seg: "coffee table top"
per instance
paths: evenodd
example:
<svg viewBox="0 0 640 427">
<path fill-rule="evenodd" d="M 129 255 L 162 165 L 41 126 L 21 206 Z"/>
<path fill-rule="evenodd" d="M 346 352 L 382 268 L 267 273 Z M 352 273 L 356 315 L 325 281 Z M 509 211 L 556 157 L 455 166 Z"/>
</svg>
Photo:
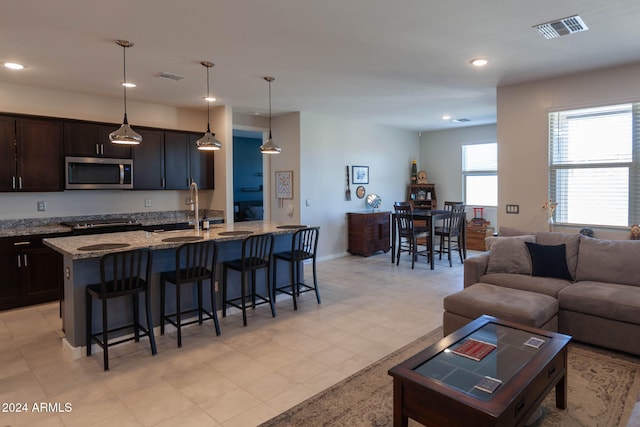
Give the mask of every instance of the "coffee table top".
<svg viewBox="0 0 640 427">
<path fill-rule="evenodd" d="M 492 385 L 497 388 L 505 384 L 527 364 L 553 338 L 496 323 L 489 322 L 454 343 L 438 353 L 433 357 L 413 369 L 416 373 L 439 381 L 449 386 L 482 400 L 490 400 L 495 394 L 491 391 Z"/>
<path fill-rule="evenodd" d="M 424 391 L 429 390 L 452 399 L 492 413 L 499 412 L 507 407 L 550 362 L 566 349 L 570 336 L 525 326 L 484 315 L 442 339 L 433 345 L 389 370 L 389 374 L 397 379 L 414 384 Z M 469 347 L 468 355 L 477 356 L 477 360 L 456 353 L 465 352 L 458 348 L 463 344 Z M 538 348 L 524 344 L 531 339 L 543 341 Z M 485 378 L 497 379 L 499 383 L 493 392 L 481 389 L 491 388 L 492 381 Z"/>
</svg>

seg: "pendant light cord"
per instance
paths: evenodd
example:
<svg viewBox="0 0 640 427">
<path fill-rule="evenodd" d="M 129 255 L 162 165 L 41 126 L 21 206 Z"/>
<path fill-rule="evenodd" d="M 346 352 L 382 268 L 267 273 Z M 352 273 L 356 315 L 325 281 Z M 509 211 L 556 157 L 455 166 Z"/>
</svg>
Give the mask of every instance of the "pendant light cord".
<svg viewBox="0 0 640 427">
<path fill-rule="evenodd" d="M 271 123 L 272 119 L 271 104 L 271 80 L 268 81 L 269 85 L 269 138 L 271 141 L 272 137 L 271 130 L 272 125 Z"/>
<path fill-rule="evenodd" d="M 211 103 L 210 99 L 210 95 L 209 74 L 209 66 L 205 66 L 206 70 L 207 80 L 207 132 L 211 133 L 210 132 L 210 103 Z"/>
<path fill-rule="evenodd" d="M 124 123 L 128 125 L 127 114 L 127 88 L 126 83 L 127 85 L 126 72 L 126 46 L 123 46 L 123 77 L 124 105 Z"/>
</svg>

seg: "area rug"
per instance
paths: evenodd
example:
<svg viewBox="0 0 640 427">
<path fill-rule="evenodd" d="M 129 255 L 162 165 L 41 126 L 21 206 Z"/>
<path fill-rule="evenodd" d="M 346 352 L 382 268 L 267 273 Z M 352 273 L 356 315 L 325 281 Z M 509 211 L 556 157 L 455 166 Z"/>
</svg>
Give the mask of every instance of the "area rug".
<svg viewBox="0 0 640 427">
<path fill-rule="evenodd" d="M 555 390 L 548 395 L 542 406 L 542 417 L 533 425 L 566 427 L 581 426 L 625 426 L 640 392 L 640 359 L 624 354 L 611 352 L 577 343 L 570 343 L 568 354 L 568 406 L 566 410 L 555 409 Z M 276 417 L 264 423 L 259 427 L 304 426 L 392 426 L 393 381 L 386 371 L 442 338 L 442 328 L 433 331 Z M 419 425 L 410 420 L 409 425 Z"/>
</svg>

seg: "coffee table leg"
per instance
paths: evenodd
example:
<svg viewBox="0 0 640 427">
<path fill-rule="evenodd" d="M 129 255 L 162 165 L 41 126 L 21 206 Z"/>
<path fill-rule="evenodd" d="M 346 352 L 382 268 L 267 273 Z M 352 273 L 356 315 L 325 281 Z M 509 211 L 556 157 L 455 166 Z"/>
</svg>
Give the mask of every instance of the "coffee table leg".
<svg viewBox="0 0 640 427">
<path fill-rule="evenodd" d="M 556 385 L 555 389 L 556 393 L 556 407 L 560 409 L 566 409 L 567 405 L 567 379 L 566 373 Z"/>
<path fill-rule="evenodd" d="M 394 379 L 394 387 L 393 414 L 393 423 L 394 427 L 408 427 L 408 417 L 403 415 L 402 406 L 403 408 L 403 388 L 402 381 Z"/>
</svg>

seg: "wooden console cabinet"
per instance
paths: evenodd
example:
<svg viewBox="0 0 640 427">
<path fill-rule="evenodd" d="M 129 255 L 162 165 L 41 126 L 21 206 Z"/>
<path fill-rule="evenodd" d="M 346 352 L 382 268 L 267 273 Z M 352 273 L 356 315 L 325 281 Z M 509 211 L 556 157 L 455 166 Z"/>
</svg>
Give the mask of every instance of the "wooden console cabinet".
<svg viewBox="0 0 640 427">
<path fill-rule="evenodd" d="M 348 225 L 348 251 L 356 255 L 369 256 L 378 251 L 383 251 L 386 253 L 390 248 L 390 218 L 391 212 L 387 211 L 382 211 L 378 212 L 355 212 L 347 213 Z"/>
</svg>

